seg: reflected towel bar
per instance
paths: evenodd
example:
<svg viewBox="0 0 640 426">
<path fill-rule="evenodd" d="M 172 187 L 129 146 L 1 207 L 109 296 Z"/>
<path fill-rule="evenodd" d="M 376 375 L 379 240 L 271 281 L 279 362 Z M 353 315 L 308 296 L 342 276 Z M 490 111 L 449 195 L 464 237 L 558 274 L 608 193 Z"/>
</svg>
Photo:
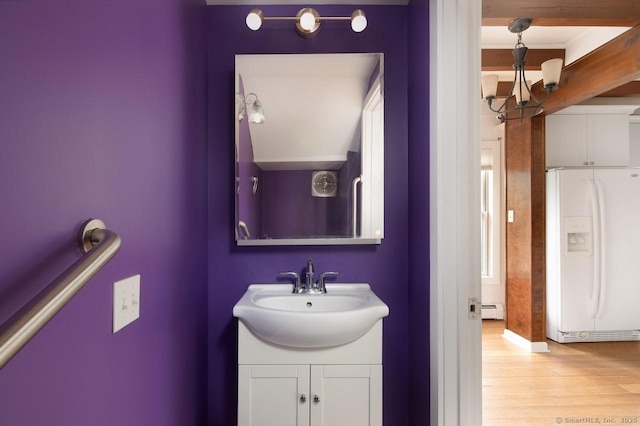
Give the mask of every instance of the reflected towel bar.
<svg viewBox="0 0 640 426">
<path fill-rule="evenodd" d="M 358 238 L 357 228 L 358 220 L 358 197 L 357 188 L 358 184 L 362 184 L 362 175 L 361 175 L 353 179 L 352 184 L 352 195 L 353 205 L 352 214 L 353 238 Z"/>
<path fill-rule="evenodd" d="M 52 318 L 56 315 L 93 276 L 115 256 L 121 246 L 121 239 L 115 232 L 105 229 L 104 223 L 97 219 L 90 219 L 83 223 L 78 234 L 78 243 L 85 254 L 79 259 L 25 306 L 0 328 L 0 369 Z"/>
</svg>

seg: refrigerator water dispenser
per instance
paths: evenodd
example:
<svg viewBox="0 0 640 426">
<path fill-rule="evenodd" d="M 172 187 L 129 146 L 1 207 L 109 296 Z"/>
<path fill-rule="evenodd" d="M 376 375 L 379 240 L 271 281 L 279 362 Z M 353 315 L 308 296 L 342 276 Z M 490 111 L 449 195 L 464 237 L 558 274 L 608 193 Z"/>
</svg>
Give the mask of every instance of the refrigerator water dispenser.
<svg viewBox="0 0 640 426">
<path fill-rule="evenodd" d="M 582 254 L 589 255 L 592 251 L 592 217 L 564 217 L 564 229 L 566 253 L 569 254 Z"/>
</svg>

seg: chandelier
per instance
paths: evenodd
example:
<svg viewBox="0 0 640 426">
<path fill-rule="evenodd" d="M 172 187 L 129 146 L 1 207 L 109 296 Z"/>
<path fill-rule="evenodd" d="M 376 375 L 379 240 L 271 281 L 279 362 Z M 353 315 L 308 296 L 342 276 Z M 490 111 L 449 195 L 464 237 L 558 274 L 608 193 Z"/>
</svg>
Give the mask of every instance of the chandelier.
<svg viewBox="0 0 640 426">
<path fill-rule="evenodd" d="M 532 21 L 532 18 L 516 18 L 508 26 L 509 31 L 517 34 L 518 39 L 513 51 L 514 63 L 513 67 L 515 74 L 510 94 L 496 110 L 495 105 L 498 83 L 498 75 L 494 74 L 482 77 L 482 88 L 483 98 L 490 110 L 498 114 L 497 118 L 502 122 L 508 120 L 529 118 L 538 114 L 543 111 L 542 105 L 551 97 L 552 92 L 558 89 L 563 62 L 562 58 L 556 58 L 545 61 L 541 65 L 543 81 L 543 91 L 547 95 L 541 100 L 531 92 L 531 80 L 527 80 L 525 75 L 526 55 L 528 49 L 522 41 L 522 32 L 529 28 Z M 515 96 L 515 106 L 509 106 L 509 100 L 511 95 Z"/>
</svg>

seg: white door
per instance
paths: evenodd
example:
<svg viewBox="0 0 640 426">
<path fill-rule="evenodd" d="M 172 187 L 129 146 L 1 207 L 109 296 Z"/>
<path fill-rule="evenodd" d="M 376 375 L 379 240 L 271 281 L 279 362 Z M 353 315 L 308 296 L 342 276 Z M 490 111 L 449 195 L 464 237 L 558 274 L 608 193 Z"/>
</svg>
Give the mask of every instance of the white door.
<svg viewBox="0 0 640 426">
<path fill-rule="evenodd" d="M 425 46 L 424 54 L 429 54 L 429 74 L 420 77 L 430 79 L 428 96 L 424 97 L 425 107 L 409 112 L 410 119 L 424 120 L 421 111 L 429 112 L 429 135 L 412 134 L 415 143 L 429 143 L 429 186 L 430 208 L 429 212 L 430 266 L 429 296 L 417 303 L 429 303 L 430 375 L 430 404 L 425 400 L 414 409 L 419 413 L 427 410 L 421 407 L 429 407 L 430 419 L 425 418 L 423 423 L 438 426 L 474 426 L 482 423 L 481 322 L 479 316 L 470 319 L 469 306 L 474 299 L 480 300 L 480 232 L 477 211 L 479 200 L 480 127 L 477 94 L 481 92 L 478 74 L 481 68 L 480 29 L 482 2 L 475 0 L 429 0 L 429 47 Z M 418 402 L 424 394 L 424 386 L 417 386 L 417 394 L 411 397 Z M 422 343 L 416 343 L 417 354 L 421 355 Z M 418 189 L 424 180 L 418 180 L 412 187 Z M 418 289 L 423 283 L 413 283 Z M 416 91 L 415 96 L 424 95 Z"/>
<path fill-rule="evenodd" d="M 238 426 L 309 426 L 309 365 L 239 365 L 238 400 Z"/>
<path fill-rule="evenodd" d="M 358 205 L 361 210 L 360 219 L 360 236 L 364 238 L 384 238 L 383 214 L 384 210 L 384 191 L 380 190 L 384 185 L 384 98 L 381 75 L 374 82 L 364 102 L 362 115 L 361 164 L 361 201 Z M 383 60 L 379 62 L 383 67 Z M 358 208 L 358 206 L 354 204 L 354 208 Z M 357 226 L 354 220 L 354 227 Z"/>
<path fill-rule="evenodd" d="M 637 310 L 640 305 L 640 257 L 638 257 L 640 240 L 640 169 L 595 169 L 594 176 L 600 187 L 600 195 L 603 206 L 603 278 L 601 284 L 597 322 L 597 329 L 603 331 L 640 329 L 640 315 Z"/>
<path fill-rule="evenodd" d="M 311 369 L 311 390 L 310 394 L 311 414 L 311 425 L 316 426 L 382 426 L 382 365 L 313 365 Z"/>
</svg>

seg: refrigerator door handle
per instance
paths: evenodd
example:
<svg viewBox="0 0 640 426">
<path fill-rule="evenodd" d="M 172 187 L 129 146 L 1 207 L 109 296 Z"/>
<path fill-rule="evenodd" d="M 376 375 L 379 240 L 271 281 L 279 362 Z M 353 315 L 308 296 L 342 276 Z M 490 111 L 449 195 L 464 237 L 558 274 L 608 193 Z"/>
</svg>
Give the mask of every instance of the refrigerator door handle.
<svg viewBox="0 0 640 426">
<path fill-rule="evenodd" d="M 607 282 L 606 277 L 606 262 L 607 258 L 606 243 L 606 214 L 604 192 L 601 182 L 598 180 L 594 180 L 597 192 L 598 198 L 599 236 L 600 243 L 599 254 L 600 268 L 598 303 L 597 318 L 601 318 L 604 312 Z"/>
<path fill-rule="evenodd" d="M 589 179 L 591 194 L 591 201 L 593 237 L 593 278 L 591 297 L 591 307 L 590 318 L 595 320 L 599 307 L 600 281 L 600 266 L 601 268 L 600 257 L 601 244 L 600 237 L 600 211 L 598 195 L 598 190 L 596 184 L 595 179 Z"/>
</svg>

